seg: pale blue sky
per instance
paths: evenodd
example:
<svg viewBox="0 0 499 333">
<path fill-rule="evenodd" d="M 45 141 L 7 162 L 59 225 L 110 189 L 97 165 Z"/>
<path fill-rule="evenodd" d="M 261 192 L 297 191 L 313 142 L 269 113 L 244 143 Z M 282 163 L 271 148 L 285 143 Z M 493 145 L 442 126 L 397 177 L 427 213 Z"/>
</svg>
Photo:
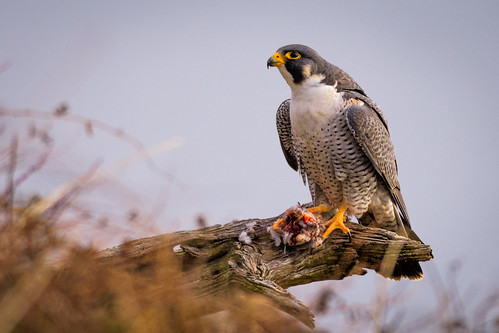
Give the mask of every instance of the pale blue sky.
<svg viewBox="0 0 499 333">
<path fill-rule="evenodd" d="M 499 4 L 494 1 L 417 1 L 355 1 L 293 1 L 278 2 L 128 1 L 0 1 L 0 63 L 9 63 L 10 67 L 0 74 L 0 107 L 53 110 L 62 101 L 68 102 L 71 112 L 100 120 L 127 131 L 149 147 L 173 137 L 182 137 L 182 147 L 154 158 L 156 164 L 174 175 L 174 184 L 165 181 L 143 164 L 135 165 L 116 175 L 128 193 L 136 193 L 128 203 L 152 214 L 164 207 L 156 219 L 161 232 L 193 228 L 196 215 L 204 214 L 210 224 L 227 222 L 234 218 L 267 217 L 276 215 L 295 203 L 310 201 L 309 194 L 298 175 L 288 167 L 281 152 L 275 128 L 275 109 L 291 93 L 277 70 L 266 70 L 266 61 L 281 45 L 300 42 L 315 49 L 326 59 L 347 71 L 382 109 L 387 117 L 397 154 L 402 190 L 415 232 L 434 249 L 435 259 L 432 264 L 422 264 L 428 278 L 435 268 L 444 274 L 453 260 L 460 259 L 463 265 L 459 281 L 461 288 L 475 288 L 480 295 L 498 288 L 499 267 L 497 238 L 499 231 L 495 210 L 499 197 L 498 165 L 499 115 L 495 102 L 499 72 Z M 54 134 L 62 152 L 40 177 L 22 189 L 27 193 L 35 189 L 45 193 L 91 166 L 99 158 L 107 164 L 134 153 L 126 144 L 103 133 L 87 139 L 79 126 L 57 124 Z M 373 289 L 376 278 L 370 275 L 355 280 L 357 290 Z M 420 297 L 432 297 L 431 277 L 414 286 L 424 291 Z M 21 120 L 3 117 L 0 122 L 11 128 L 23 128 Z M 417 307 L 430 300 L 421 299 L 412 305 L 412 311 L 425 310 Z M 351 296 L 362 301 L 362 293 Z M 69 143 L 76 143 L 75 149 L 68 149 Z"/>
</svg>

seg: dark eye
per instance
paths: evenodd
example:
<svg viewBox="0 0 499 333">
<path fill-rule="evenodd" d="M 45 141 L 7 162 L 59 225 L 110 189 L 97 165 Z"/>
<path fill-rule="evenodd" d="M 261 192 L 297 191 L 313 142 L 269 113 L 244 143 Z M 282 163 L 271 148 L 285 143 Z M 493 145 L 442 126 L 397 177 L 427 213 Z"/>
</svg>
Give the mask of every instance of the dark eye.
<svg viewBox="0 0 499 333">
<path fill-rule="evenodd" d="M 290 51 L 285 54 L 285 55 L 288 59 L 295 60 L 300 58 L 301 56 L 301 54 L 299 52 L 295 51 Z"/>
</svg>

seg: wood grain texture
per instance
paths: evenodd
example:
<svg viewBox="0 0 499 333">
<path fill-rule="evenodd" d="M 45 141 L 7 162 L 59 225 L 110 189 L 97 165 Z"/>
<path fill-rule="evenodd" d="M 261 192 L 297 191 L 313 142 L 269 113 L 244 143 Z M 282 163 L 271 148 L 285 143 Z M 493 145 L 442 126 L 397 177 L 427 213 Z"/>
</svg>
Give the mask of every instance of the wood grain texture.
<svg viewBox="0 0 499 333">
<path fill-rule="evenodd" d="M 267 230 L 279 217 L 265 219 L 253 219 L 234 221 L 223 225 L 217 225 L 190 231 L 182 231 L 129 241 L 121 245 L 104 250 L 99 255 L 99 259 L 103 264 L 118 265 L 128 265 L 133 269 L 140 269 L 149 265 L 153 265 L 158 254 L 170 254 L 170 258 L 182 270 L 185 282 L 199 297 L 208 298 L 229 297 L 234 288 L 248 292 L 263 295 L 272 300 L 277 308 L 295 317 L 310 327 L 314 327 L 314 315 L 306 306 L 285 289 L 290 287 L 325 280 L 341 280 L 348 276 L 365 274 L 367 269 L 372 269 L 377 271 L 390 269 L 395 261 L 408 260 L 427 261 L 433 258 L 430 246 L 406 238 L 385 230 L 365 227 L 356 223 L 346 222 L 347 227 L 351 230 L 352 242 L 340 231 L 334 231 L 319 248 L 304 247 L 303 248 L 275 246 Z M 207 312 L 215 312 L 223 309 L 211 308 Z M 241 237 L 243 232 L 247 233 L 248 237 Z"/>
</svg>

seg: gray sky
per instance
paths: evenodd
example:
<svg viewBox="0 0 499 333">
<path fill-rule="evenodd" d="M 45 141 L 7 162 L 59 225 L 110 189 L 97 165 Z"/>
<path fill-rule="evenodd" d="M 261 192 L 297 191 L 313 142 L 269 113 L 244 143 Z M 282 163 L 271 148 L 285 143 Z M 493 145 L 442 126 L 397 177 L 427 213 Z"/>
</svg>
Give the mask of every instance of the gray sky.
<svg viewBox="0 0 499 333">
<path fill-rule="evenodd" d="M 311 199 L 298 174 L 288 167 L 281 152 L 275 127 L 275 110 L 282 100 L 290 96 L 289 88 L 276 69 L 266 70 L 266 61 L 281 45 L 300 42 L 315 49 L 326 59 L 347 71 L 382 109 L 388 120 L 397 155 L 402 189 L 414 229 L 434 250 L 435 260 L 422 266 L 429 278 L 415 284 L 389 284 L 391 288 L 410 287 L 420 291 L 410 311 L 424 311 L 422 304 L 434 302 L 431 273 L 437 271 L 445 276 L 451 262 L 457 259 L 463 264 L 458 281 L 460 288 L 482 295 L 498 288 L 499 269 L 497 236 L 499 232 L 495 209 L 499 198 L 498 164 L 499 116 L 495 102 L 499 70 L 498 3 L 494 1 L 420 1 L 416 2 L 332 1 L 289 1 L 283 2 L 267 1 L 237 2 L 99 1 L 0 1 L 0 62 L 11 66 L 0 74 L 0 107 L 51 110 L 64 101 L 70 105 L 70 112 L 103 121 L 128 132 L 150 147 L 176 136 L 182 138 L 182 147 L 153 158 L 156 164 L 174 176 L 174 182 L 165 181 L 143 163 L 136 164 L 115 175 L 121 193 L 134 194 L 113 197 L 121 206 L 129 204 L 155 215 L 161 232 L 193 228 L 196 215 L 204 214 L 210 224 L 225 223 L 234 218 L 267 217 L 277 215 L 298 201 L 306 202 Z M 24 194 L 36 190 L 45 193 L 91 167 L 99 158 L 107 165 L 135 153 L 125 143 L 104 133 L 87 138 L 80 126 L 57 123 L 52 131 L 58 145 L 56 157 L 37 179 L 23 187 Z M 372 290 L 378 281 L 373 273 L 366 277 L 354 278 L 355 290 Z M 3 117 L 0 122 L 10 128 L 23 128 L 23 120 Z M 352 300 L 364 301 L 362 293 L 351 291 Z M 332 282 L 341 287 L 353 282 L 347 282 Z M 309 289 L 297 288 L 296 293 L 306 293 Z"/>
</svg>

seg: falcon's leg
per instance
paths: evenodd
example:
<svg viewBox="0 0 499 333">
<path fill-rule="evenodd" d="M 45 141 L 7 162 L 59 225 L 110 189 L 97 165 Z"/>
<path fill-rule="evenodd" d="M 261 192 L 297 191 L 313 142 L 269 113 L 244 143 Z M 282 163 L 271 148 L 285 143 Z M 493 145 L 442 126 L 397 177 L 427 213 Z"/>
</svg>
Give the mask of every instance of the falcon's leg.
<svg viewBox="0 0 499 333">
<path fill-rule="evenodd" d="M 315 214 L 318 213 L 330 212 L 332 209 L 332 207 L 328 205 L 322 204 L 319 205 L 308 209 L 306 209 L 310 212 Z"/>
<path fill-rule="evenodd" d="M 326 239 L 332 231 L 336 229 L 340 229 L 349 236 L 349 240 L 351 241 L 351 236 L 350 231 L 344 224 L 345 219 L 346 221 L 346 217 L 345 213 L 347 208 L 345 203 L 342 203 L 342 204 L 339 210 L 334 216 L 333 218 L 326 222 L 326 225 L 328 225 L 328 227 L 324 233 L 323 235 L 323 239 Z"/>
</svg>

